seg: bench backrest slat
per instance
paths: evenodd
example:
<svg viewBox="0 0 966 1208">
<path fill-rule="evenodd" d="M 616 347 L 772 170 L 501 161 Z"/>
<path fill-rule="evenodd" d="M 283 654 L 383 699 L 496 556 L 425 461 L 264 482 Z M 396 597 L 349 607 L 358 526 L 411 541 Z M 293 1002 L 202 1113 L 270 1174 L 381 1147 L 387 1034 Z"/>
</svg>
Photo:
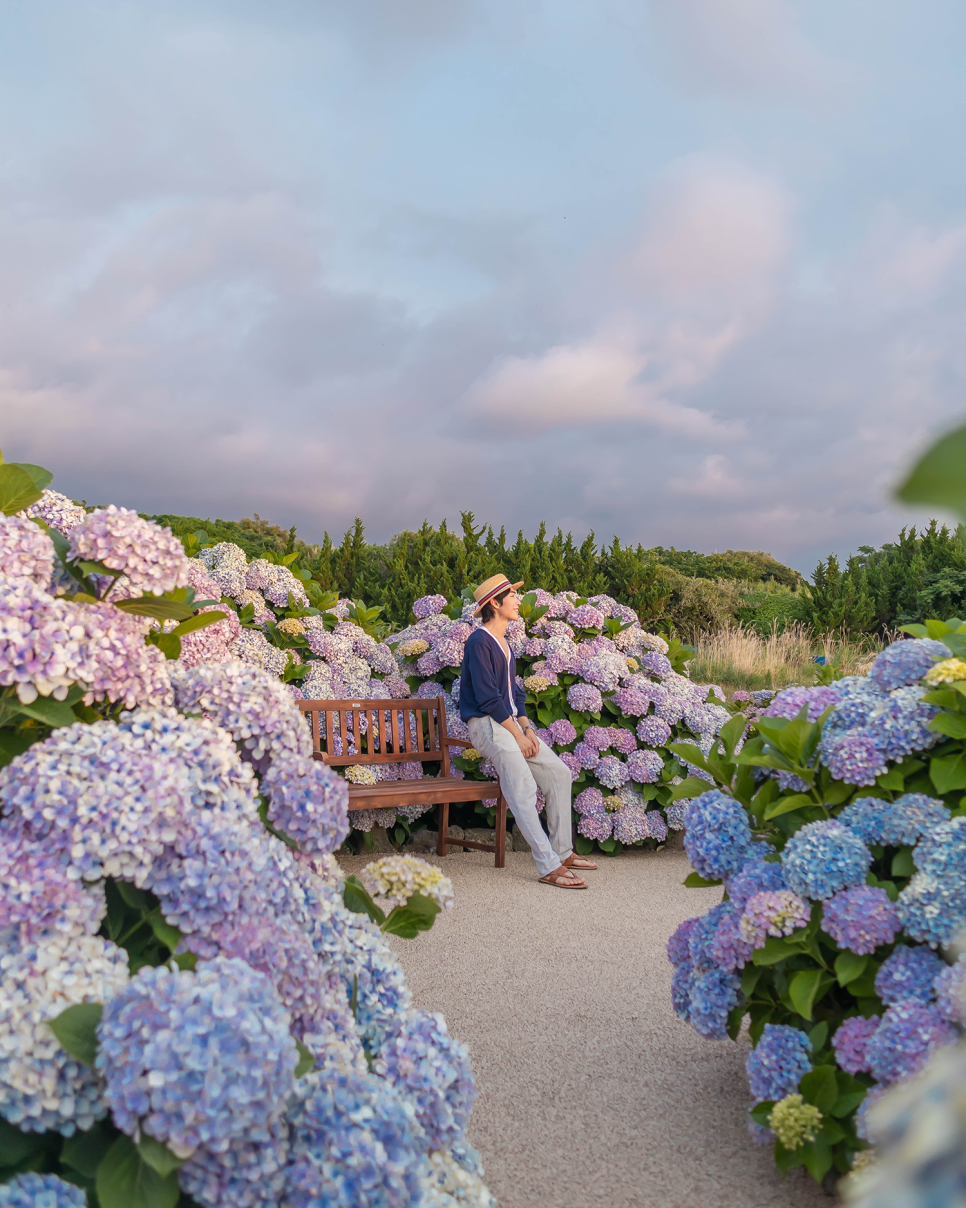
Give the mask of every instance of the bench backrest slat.
<svg viewBox="0 0 966 1208">
<path fill-rule="evenodd" d="M 441 762 L 443 777 L 451 774 L 444 697 L 375 700 L 304 700 L 295 702 L 309 724 L 314 749 L 328 765 L 340 765 L 403 762 Z"/>
</svg>

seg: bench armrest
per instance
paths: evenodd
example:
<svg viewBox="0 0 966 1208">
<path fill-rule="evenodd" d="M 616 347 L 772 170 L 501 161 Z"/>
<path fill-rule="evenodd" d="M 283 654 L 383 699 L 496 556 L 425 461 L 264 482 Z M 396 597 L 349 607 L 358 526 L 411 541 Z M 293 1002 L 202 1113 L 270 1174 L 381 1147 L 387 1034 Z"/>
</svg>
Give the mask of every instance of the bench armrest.
<svg viewBox="0 0 966 1208">
<path fill-rule="evenodd" d="M 446 746 L 456 746 L 469 749 L 472 748 L 472 743 L 465 740 L 460 740 L 447 735 L 446 742 Z"/>
</svg>

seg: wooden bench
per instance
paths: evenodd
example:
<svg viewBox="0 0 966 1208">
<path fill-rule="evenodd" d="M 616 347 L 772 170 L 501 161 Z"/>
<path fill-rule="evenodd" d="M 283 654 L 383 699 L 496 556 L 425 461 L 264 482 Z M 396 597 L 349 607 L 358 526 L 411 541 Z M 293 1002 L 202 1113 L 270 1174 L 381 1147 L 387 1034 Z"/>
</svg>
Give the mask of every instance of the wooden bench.
<svg viewBox="0 0 966 1208">
<path fill-rule="evenodd" d="M 448 736 L 444 697 L 374 700 L 304 700 L 295 702 L 308 720 L 311 729 L 314 757 L 331 766 L 356 765 L 379 765 L 408 762 L 438 762 L 441 766 L 440 776 L 412 780 L 380 781 L 373 785 L 349 784 L 349 811 L 421 805 L 440 805 L 438 855 L 446 856 L 448 844 L 495 853 L 495 867 L 505 867 L 506 833 L 506 803 L 498 781 L 469 781 L 451 775 L 449 747 L 471 748 L 471 743 Z M 450 803 L 495 798 L 497 802 L 495 845 L 448 836 L 448 812 Z"/>
</svg>

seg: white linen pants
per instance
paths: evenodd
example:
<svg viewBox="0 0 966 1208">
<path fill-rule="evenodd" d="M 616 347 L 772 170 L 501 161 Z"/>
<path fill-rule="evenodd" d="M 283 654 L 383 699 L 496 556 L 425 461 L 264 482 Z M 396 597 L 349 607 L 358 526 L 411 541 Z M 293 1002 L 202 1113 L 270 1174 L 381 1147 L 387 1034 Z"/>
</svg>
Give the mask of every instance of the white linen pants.
<svg viewBox="0 0 966 1208">
<path fill-rule="evenodd" d="M 495 766 L 503 793 L 516 824 L 529 844 L 540 875 L 545 876 L 572 854 L 572 777 L 569 769 L 548 746 L 538 739 L 539 747 L 537 756 L 526 759 L 511 733 L 489 716 L 470 718 L 467 724 L 470 738 L 475 749 Z M 545 796 L 549 838 L 542 828 L 536 806 L 536 795 L 538 786 Z"/>
</svg>

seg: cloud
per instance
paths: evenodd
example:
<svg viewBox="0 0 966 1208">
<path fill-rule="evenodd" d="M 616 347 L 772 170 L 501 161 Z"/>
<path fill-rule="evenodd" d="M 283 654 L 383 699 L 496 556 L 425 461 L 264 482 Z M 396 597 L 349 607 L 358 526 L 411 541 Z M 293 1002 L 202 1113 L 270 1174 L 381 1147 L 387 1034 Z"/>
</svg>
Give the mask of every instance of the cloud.
<svg viewBox="0 0 966 1208">
<path fill-rule="evenodd" d="M 786 0 L 650 0 L 649 9 L 673 48 L 679 66 L 696 88 L 748 96 L 763 95 L 816 99 L 840 92 L 855 74 L 847 66 L 824 51 L 802 32 L 793 5 Z"/>
</svg>

